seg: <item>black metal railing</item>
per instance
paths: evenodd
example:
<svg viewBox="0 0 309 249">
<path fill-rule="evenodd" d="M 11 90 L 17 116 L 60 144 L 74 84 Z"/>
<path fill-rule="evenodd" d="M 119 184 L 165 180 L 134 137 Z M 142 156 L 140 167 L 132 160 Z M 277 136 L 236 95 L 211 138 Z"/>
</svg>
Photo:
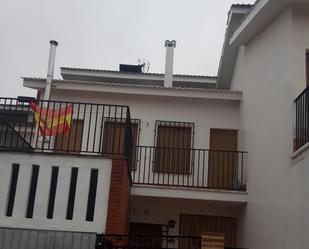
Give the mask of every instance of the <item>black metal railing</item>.
<svg viewBox="0 0 309 249">
<path fill-rule="evenodd" d="M 0 98 L 0 150 L 13 151 L 25 151 L 88 155 L 105 156 L 124 156 L 131 159 L 132 149 L 132 140 L 130 111 L 128 106 L 88 103 L 57 101 L 31 100 L 22 100 L 18 98 Z"/>
<path fill-rule="evenodd" d="M 224 249 L 248 249 L 248 248 L 234 247 L 224 247 Z"/>
<path fill-rule="evenodd" d="M 96 248 L 101 249 L 170 249 L 168 248 L 175 249 L 201 249 L 201 236 L 177 236 L 163 235 L 159 236 L 151 235 L 126 235 L 114 234 L 108 235 L 97 234 Z M 224 249 L 240 249 L 242 248 L 226 247 Z"/>
<path fill-rule="evenodd" d="M 144 249 L 165 249 L 169 248 L 188 249 L 201 249 L 201 237 L 181 236 L 170 236 L 166 235 L 162 236 L 148 235 L 100 235 L 97 239 L 97 243 L 104 245 L 100 248 L 109 249 L 125 249 L 129 248 Z M 101 242 L 98 243 L 98 241 L 103 241 Z"/>
<path fill-rule="evenodd" d="M 295 122 L 294 149 L 295 151 L 302 147 L 304 145 L 309 142 L 309 87 L 308 87 L 294 100 L 295 106 Z"/>
<path fill-rule="evenodd" d="M 198 188 L 217 189 L 241 191 L 246 191 L 245 167 L 247 156 L 247 152 L 241 151 L 226 151 L 203 149 L 192 149 L 172 148 L 145 146 L 137 146 L 135 158 L 132 169 L 132 178 L 133 184 L 152 185 Z"/>
</svg>

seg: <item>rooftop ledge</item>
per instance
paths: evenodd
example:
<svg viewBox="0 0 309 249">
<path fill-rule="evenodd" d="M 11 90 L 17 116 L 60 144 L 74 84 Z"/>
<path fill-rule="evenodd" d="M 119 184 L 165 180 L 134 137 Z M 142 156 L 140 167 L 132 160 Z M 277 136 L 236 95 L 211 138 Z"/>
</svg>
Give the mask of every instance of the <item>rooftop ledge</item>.
<svg viewBox="0 0 309 249">
<path fill-rule="evenodd" d="M 190 88 L 181 87 L 177 87 L 167 88 L 162 86 L 148 85 L 141 85 L 131 84 L 115 83 L 101 82 L 89 81 L 67 80 L 63 80 L 54 80 L 52 84 L 55 91 L 60 90 L 91 92 L 114 93 L 121 94 L 144 95 L 148 96 L 177 97 L 187 98 L 202 99 L 227 100 L 232 101 L 242 101 L 242 91 L 235 91 L 219 89 Z M 29 78 L 25 77 L 23 80 L 23 86 L 26 87 L 38 90 L 39 89 L 45 89 L 46 79 L 42 78 Z"/>
<path fill-rule="evenodd" d="M 230 40 L 230 44 L 239 46 L 244 45 L 251 39 L 256 36 L 259 32 L 273 20 L 283 9 L 292 4 L 305 3 L 309 3 L 309 0 L 257 0 L 255 4 L 244 19 L 242 23 L 232 36 Z"/>
<path fill-rule="evenodd" d="M 305 157 L 304 153 L 309 151 L 308 148 L 309 150 L 309 142 L 307 143 L 294 152 L 292 153 L 291 158 L 292 159 L 294 163 L 296 163 L 301 160 L 305 158 Z"/>
</svg>

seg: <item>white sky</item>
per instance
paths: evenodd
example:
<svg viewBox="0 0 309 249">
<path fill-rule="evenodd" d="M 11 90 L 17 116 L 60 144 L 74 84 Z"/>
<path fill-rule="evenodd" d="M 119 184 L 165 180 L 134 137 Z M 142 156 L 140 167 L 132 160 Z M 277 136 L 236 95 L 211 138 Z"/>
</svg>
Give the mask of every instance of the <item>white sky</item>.
<svg viewBox="0 0 309 249">
<path fill-rule="evenodd" d="M 120 63 L 137 64 L 138 58 L 144 58 L 150 61 L 150 72 L 164 72 L 165 54 L 164 41 L 168 39 L 177 41 L 175 56 L 174 73 L 187 74 L 216 75 L 218 68 L 225 31 L 228 11 L 232 3 L 247 3 L 252 4 L 255 0 L 87 0 L 0 0 L 0 82 L 1 96 L 34 95 L 34 91 L 22 87 L 21 76 L 46 77 L 47 65 L 49 50 L 49 40 L 54 39 L 59 42 L 56 58 L 55 78 L 60 78 L 60 66 L 118 70 Z"/>
</svg>

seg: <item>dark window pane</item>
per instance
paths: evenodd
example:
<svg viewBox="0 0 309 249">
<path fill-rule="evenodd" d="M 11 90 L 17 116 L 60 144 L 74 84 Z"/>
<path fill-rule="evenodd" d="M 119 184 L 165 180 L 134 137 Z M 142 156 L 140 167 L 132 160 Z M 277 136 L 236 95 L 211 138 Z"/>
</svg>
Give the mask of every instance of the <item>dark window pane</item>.
<svg viewBox="0 0 309 249">
<path fill-rule="evenodd" d="M 75 202 L 76 189 L 77 183 L 78 172 L 78 168 L 74 167 L 73 167 L 71 171 L 71 177 L 69 193 L 68 204 L 67 210 L 66 219 L 71 220 L 73 219 L 73 215 Z"/>
<path fill-rule="evenodd" d="M 47 217 L 48 219 L 52 219 L 53 218 L 53 214 L 54 210 L 55 201 L 57 186 L 58 177 L 59 167 L 57 167 L 53 166 L 52 169 L 51 179 L 50 186 L 49 200 L 48 205 Z"/>
<path fill-rule="evenodd" d="M 12 171 L 10 184 L 8 201 L 7 205 L 6 216 L 12 216 L 14 206 L 16 191 L 17 184 L 19 172 L 20 165 L 18 164 L 13 164 L 12 167 Z"/>
<path fill-rule="evenodd" d="M 26 214 L 26 218 L 32 218 L 33 216 L 33 212 L 34 208 L 35 200 L 37 185 L 38 178 L 39 172 L 39 166 L 37 165 L 33 165 L 32 168 L 32 175 L 31 179 L 29 195 L 27 209 Z"/>
<path fill-rule="evenodd" d="M 93 221 L 95 208 L 96 197 L 97 187 L 98 173 L 98 169 L 91 169 L 90 183 L 88 197 L 87 211 L 86 216 L 86 220 L 89 221 Z"/>
</svg>

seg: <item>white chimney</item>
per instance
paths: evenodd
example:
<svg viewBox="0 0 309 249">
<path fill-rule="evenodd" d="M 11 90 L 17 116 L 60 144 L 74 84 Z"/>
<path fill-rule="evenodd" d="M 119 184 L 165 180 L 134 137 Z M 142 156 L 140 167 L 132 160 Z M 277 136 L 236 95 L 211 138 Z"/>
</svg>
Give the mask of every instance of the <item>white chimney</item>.
<svg viewBox="0 0 309 249">
<path fill-rule="evenodd" d="M 164 83 L 164 87 L 172 87 L 173 79 L 173 67 L 174 53 L 174 49 L 176 46 L 176 41 L 174 40 L 171 41 L 167 40 L 165 41 L 166 53 L 166 57 L 165 72 Z"/>
<path fill-rule="evenodd" d="M 44 96 L 44 100 L 49 100 L 50 98 L 52 83 L 54 71 L 55 62 L 56 50 L 58 43 L 57 41 L 51 40 L 50 43 L 50 49 L 48 66 L 47 75 L 45 92 Z"/>
</svg>

